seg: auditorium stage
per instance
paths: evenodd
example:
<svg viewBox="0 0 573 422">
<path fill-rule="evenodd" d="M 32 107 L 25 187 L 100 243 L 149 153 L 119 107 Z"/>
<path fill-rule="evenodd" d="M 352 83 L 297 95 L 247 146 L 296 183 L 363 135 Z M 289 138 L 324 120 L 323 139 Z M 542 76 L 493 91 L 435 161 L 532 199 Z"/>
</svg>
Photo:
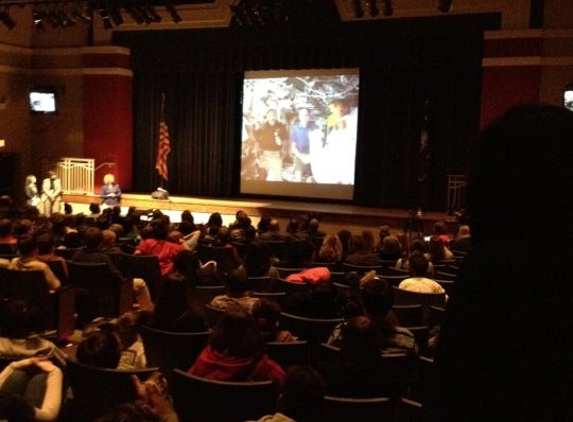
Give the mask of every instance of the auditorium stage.
<svg viewBox="0 0 573 422">
<path fill-rule="evenodd" d="M 281 222 L 281 227 L 284 228 L 289 220 L 308 213 L 319 213 L 321 217 L 321 230 L 328 232 L 335 232 L 344 226 L 353 232 L 369 228 L 377 231 L 380 225 L 389 225 L 393 231 L 402 231 L 410 221 L 409 210 L 358 206 L 350 204 L 305 202 L 273 199 L 256 199 L 234 198 L 219 199 L 199 197 L 171 196 L 165 200 L 152 199 L 150 194 L 123 194 L 121 205 L 123 210 L 133 206 L 143 210 L 159 209 L 171 216 L 173 222 L 177 222 L 181 211 L 188 210 L 192 212 L 196 223 L 205 223 L 208 215 L 214 212 L 222 213 L 225 225 L 234 220 L 236 210 L 243 210 L 248 214 L 256 225 L 260 217 L 265 214 L 277 219 Z M 72 204 L 75 212 L 84 212 L 88 205 L 93 202 L 101 203 L 98 195 L 64 195 L 64 201 Z M 429 234 L 435 221 L 447 221 L 447 212 L 422 212 L 421 216 L 417 217 L 422 232 Z M 449 231 L 454 235 L 457 231 L 457 224 L 453 222 L 448 224 Z"/>
</svg>

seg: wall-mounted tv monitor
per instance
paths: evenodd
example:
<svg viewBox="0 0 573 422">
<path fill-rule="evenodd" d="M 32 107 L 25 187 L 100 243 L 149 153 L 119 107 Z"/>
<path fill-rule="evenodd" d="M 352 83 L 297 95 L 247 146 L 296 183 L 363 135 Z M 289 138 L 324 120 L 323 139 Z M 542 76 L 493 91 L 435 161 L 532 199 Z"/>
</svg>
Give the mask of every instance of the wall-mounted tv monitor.
<svg viewBox="0 0 573 422">
<path fill-rule="evenodd" d="M 241 181 L 240 186 L 241 193 L 250 194 L 345 200 L 353 199 L 359 98 L 359 69 L 312 69 L 307 70 L 253 71 L 245 72 L 243 84 L 242 109 Z"/>
<path fill-rule="evenodd" d="M 569 110 L 573 111 L 573 84 L 569 84 L 571 85 L 566 86 L 563 92 L 563 101 L 564 107 L 569 109 Z"/>
<path fill-rule="evenodd" d="M 33 113 L 44 113 L 42 114 L 57 113 L 57 94 L 55 89 L 49 88 L 34 88 L 29 93 L 29 97 L 30 111 Z"/>
</svg>

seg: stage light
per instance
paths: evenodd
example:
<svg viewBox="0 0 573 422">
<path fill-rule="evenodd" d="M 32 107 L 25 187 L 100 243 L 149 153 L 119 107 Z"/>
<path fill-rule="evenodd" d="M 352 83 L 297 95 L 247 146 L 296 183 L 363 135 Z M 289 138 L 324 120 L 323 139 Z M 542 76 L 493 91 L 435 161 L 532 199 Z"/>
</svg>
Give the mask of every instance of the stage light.
<svg viewBox="0 0 573 422">
<path fill-rule="evenodd" d="M 16 25 L 16 21 L 9 15 L 8 8 L 4 10 L 0 11 L 0 21 L 10 30 L 12 30 Z"/>
<path fill-rule="evenodd" d="M 181 17 L 176 10 L 174 6 L 170 4 L 166 4 L 166 9 L 170 15 L 174 23 L 178 23 L 182 21 L 182 19 Z"/>
<path fill-rule="evenodd" d="M 78 4 L 77 8 L 71 14 L 86 24 L 91 24 L 93 18 L 89 15 L 92 14 L 87 10 L 81 10 L 79 4 Z"/>
<path fill-rule="evenodd" d="M 437 8 L 440 12 L 445 13 L 447 13 L 451 11 L 452 10 L 453 0 L 438 0 L 438 3 Z"/>
<path fill-rule="evenodd" d="M 107 9 L 101 9 L 98 11 L 102 19 L 104 27 L 106 30 L 110 30 L 113 29 L 113 25 L 112 25 L 109 13 Z"/>
<path fill-rule="evenodd" d="M 42 20 L 46 17 L 46 13 L 43 11 L 34 10 L 33 13 L 33 17 L 34 27 L 37 29 L 41 30 L 45 30 Z"/>
<path fill-rule="evenodd" d="M 135 8 L 130 6 L 126 7 L 125 8 L 125 9 L 132 18 L 133 19 L 134 19 L 137 24 L 142 24 L 146 21 L 145 20 L 140 10 L 140 9 Z"/>
<path fill-rule="evenodd" d="M 119 9 L 109 9 L 109 16 L 111 21 L 113 25 L 118 26 L 124 23 L 124 20 Z"/>
<path fill-rule="evenodd" d="M 393 14 L 392 0 L 384 0 L 382 5 L 383 7 L 383 12 L 384 16 L 392 16 Z"/>
<path fill-rule="evenodd" d="M 153 6 L 147 6 L 145 9 L 147 15 L 151 18 L 152 22 L 161 22 L 162 18 L 161 17 L 155 10 Z"/>
<path fill-rule="evenodd" d="M 355 16 L 357 18 L 363 18 L 364 16 L 364 11 L 362 8 L 361 1 L 359 0 L 353 0 L 353 4 Z"/>
</svg>

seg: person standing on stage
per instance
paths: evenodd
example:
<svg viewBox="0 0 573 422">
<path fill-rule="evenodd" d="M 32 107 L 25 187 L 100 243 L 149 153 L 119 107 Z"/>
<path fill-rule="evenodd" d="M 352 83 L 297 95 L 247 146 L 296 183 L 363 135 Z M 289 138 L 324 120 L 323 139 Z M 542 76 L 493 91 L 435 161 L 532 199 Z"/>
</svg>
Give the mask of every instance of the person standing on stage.
<svg viewBox="0 0 573 422">
<path fill-rule="evenodd" d="M 37 178 L 33 175 L 28 175 L 25 181 L 25 185 L 24 189 L 26 197 L 26 204 L 30 206 L 36 207 L 40 203 L 40 199 L 38 189 L 36 184 Z"/>
<path fill-rule="evenodd" d="M 115 179 L 114 175 L 110 174 L 106 174 L 103 180 L 104 184 L 101 188 L 100 196 L 103 200 L 103 207 L 108 208 L 118 206 L 120 202 L 122 193 L 119 184 L 115 183 Z"/>
<path fill-rule="evenodd" d="M 288 143 L 288 133 L 284 124 L 277 121 L 277 112 L 273 109 L 269 109 L 265 115 L 265 121 L 255 134 L 257 142 L 257 149 L 261 151 L 260 164 L 266 171 L 266 181 L 282 181 L 282 170 L 283 158 L 282 156 L 283 144 Z"/>
<path fill-rule="evenodd" d="M 55 171 L 51 170 L 48 173 L 48 177 L 43 180 L 42 185 L 42 191 L 40 199 L 40 212 L 47 216 L 51 216 L 52 214 L 60 211 L 62 190 L 61 181 Z"/>
</svg>

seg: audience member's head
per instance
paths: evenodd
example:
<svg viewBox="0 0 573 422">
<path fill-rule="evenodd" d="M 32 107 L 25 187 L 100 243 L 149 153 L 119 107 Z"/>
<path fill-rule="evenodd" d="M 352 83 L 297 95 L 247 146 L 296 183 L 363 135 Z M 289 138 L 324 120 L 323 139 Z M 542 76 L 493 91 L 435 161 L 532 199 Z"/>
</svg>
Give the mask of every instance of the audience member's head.
<svg viewBox="0 0 573 422">
<path fill-rule="evenodd" d="M 97 329 L 90 332 L 83 338 L 78 346 L 76 353 L 76 357 L 79 362 L 86 365 L 103 368 L 117 368 L 121 355 L 121 345 L 118 335 L 110 329 Z"/>
<path fill-rule="evenodd" d="M 513 108 L 489 126 L 482 132 L 476 145 L 468 180 L 467 195 L 468 210 L 473 239 L 479 241 L 486 239 L 507 238 L 520 239 L 538 237 L 557 236 L 570 237 L 571 230 L 563 230 L 571 221 L 571 185 L 573 178 L 571 162 L 571 142 L 567 142 L 573 132 L 573 121 L 572 112 L 562 107 L 543 105 L 527 105 Z M 539 218 L 547 214 L 549 206 L 552 218 Z M 533 220 L 539 224 L 532 225 Z"/>
<path fill-rule="evenodd" d="M 326 235 L 323 240 L 323 242 L 318 252 L 318 260 L 325 262 L 340 262 L 343 257 L 343 247 L 341 242 L 337 235 Z"/>
<path fill-rule="evenodd" d="M 456 238 L 459 239 L 466 238 L 471 236 L 470 226 L 468 225 L 461 225 L 458 230 L 458 233 Z"/>
<path fill-rule="evenodd" d="M 114 231 L 110 230 L 103 230 L 102 233 L 102 240 L 100 245 L 103 250 L 108 249 L 114 247 L 116 242 L 116 234 Z"/>
<path fill-rule="evenodd" d="M 96 227 L 89 227 L 84 231 L 83 241 L 86 247 L 92 249 L 97 249 L 102 242 L 103 238 L 102 230 Z"/>
<path fill-rule="evenodd" d="M 248 278 L 246 271 L 242 268 L 237 268 L 229 271 L 226 278 L 228 289 L 229 295 L 235 297 L 244 295 L 247 290 L 248 286 L 247 280 Z"/>
<path fill-rule="evenodd" d="M 256 322 L 264 341 L 275 341 L 278 329 L 279 319 L 281 312 L 281 307 L 277 302 L 266 299 L 259 299 L 253 306 L 251 314 Z"/>
<path fill-rule="evenodd" d="M 101 209 L 100 205 L 94 202 L 91 202 L 89 206 L 89 210 L 91 214 L 97 215 L 101 213 Z"/>
<path fill-rule="evenodd" d="M 264 342 L 254 319 L 245 309 L 238 305 L 231 305 L 226 308 L 225 312 L 220 318 L 214 329 L 213 333 L 210 339 L 210 346 L 216 351 L 236 357 L 258 357 L 262 355 L 264 350 Z"/>
<path fill-rule="evenodd" d="M 288 368 L 286 372 L 286 378 L 282 393 L 279 398 L 278 403 L 278 411 L 298 422 L 313 422 L 323 420 L 325 404 L 324 397 L 326 393 L 326 384 L 317 371 L 310 366 L 300 366 L 296 365 Z"/>
<path fill-rule="evenodd" d="M 36 255 L 38 251 L 37 246 L 37 241 L 35 235 L 30 234 L 20 237 L 17 242 L 17 246 L 20 253 L 23 257 L 28 257 Z"/>
<path fill-rule="evenodd" d="M 385 317 L 390 310 L 393 304 L 393 288 L 386 280 L 375 278 L 364 283 L 362 290 L 362 301 L 366 315 L 375 318 L 380 318 Z"/>
<path fill-rule="evenodd" d="M 12 300 L 4 300 L 1 304 L 0 308 L 1 312 L 0 327 L 2 331 L 1 336 L 12 339 L 24 339 L 34 332 L 40 330 L 46 321 L 43 321 L 38 308 L 23 300 L 17 298 Z"/>
<path fill-rule="evenodd" d="M 363 230 L 362 234 L 362 238 L 364 243 L 364 249 L 369 252 L 373 252 L 375 248 L 376 244 L 375 236 L 374 235 L 372 231 L 368 229 L 364 230 Z"/>
<path fill-rule="evenodd" d="M 340 347 L 340 361 L 346 364 L 357 365 L 366 367 L 375 365 L 380 363 L 382 346 L 380 335 L 380 330 L 367 316 L 356 316 L 346 321 L 342 328 L 342 335 Z"/>
<path fill-rule="evenodd" d="M 54 248 L 54 237 L 49 231 L 45 230 L 46 231 L 38 232 L 36 238 L 39 255 L 44 255 L 52 253 Z"/>
<path fill-rule="evenodd" d="M 423 254 L 416 253 L 411 255 L 409 260 L 410 266 L 410 272 L 413 277 L 427 277 L 428 273 L 428 261 Z"/>
<path fill-rule="evenodd" d="M 118 318 L 116 326 L 116 331 L 118 336 L 121 343 L 121 348 L 126 349 L 138 340 L 139 331 L 140 325 L 140 314 L 134 311 L 127 311 Z"/>
</svg>

